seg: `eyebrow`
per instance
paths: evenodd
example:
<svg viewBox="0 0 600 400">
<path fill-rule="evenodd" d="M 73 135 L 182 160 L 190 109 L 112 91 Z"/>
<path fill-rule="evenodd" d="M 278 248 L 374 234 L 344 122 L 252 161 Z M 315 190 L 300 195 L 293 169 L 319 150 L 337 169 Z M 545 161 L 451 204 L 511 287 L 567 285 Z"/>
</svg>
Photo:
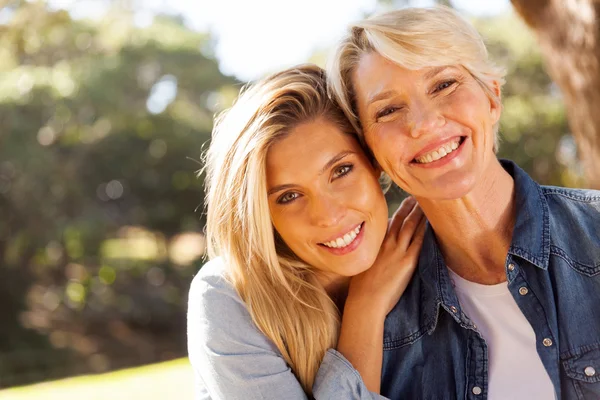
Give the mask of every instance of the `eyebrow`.
<svg viewBox="0 0 600 400">
<path fill-rule="evenodd" d="M 396 93 L 392 90 L 384 90 L 386 91 L 379 92 L 374 94 L 368 98 L 367 106 L 372 104 L 376 102 L 393 96 Z M 424 79 L 427 80 L 431 79 L 440 73 L 447 69 L 452 68 L 452 66 L 445 65 L 447 66 L 442 66 L 434 67 L 424 74 Z"/>
<path fill-rule="evenodd" d="M 374 95 L 370 96 L 368 100 L 367 105 L 370 105 L 378 101 L 391 97 L 395 94 L 395 92 L 391 90 L 384 90 L 386 91 L 375 93 Z"/>
<path fill-rule="evenodd" d="M 346 150 L 339 153 L 333 157 L 323 166 L 319 172 L 319 176 L 323 174 L 335 164 L 351 154 L 355 154 L 355 152 L 350 150 Z M 275 186 L 268 190 L 268 196 L 281 191 L 295 187 L 297 185 L 291 184 L 283 184 Z"/>
<path fill-rule="evenodd" d="M 447 65 L 445 66 L 440 66 L 431 68 L 429 71 L 424 74 L 424 79 L 427 80 L 428 80 L 434 77 L 440 73 L 447 69 L 452 68 L 452 67 Z"/>
<path fill-rule="evenodd" d="M 319 175 L 323 174 L 335 164 L 350 154 L 353 154 L 354 152 L 350 150 L 346 150 L 339 153 L 328 161 L 322 169 L 320 170 Z"/>
<path fill-rule="evenodd" d="M 281 191 L 295 187 L 295 185 L 291 184 L 282 184 L 284 185 L 279 185 L 272 188 L 268 190 L 268 196 L 272 196 L 271 195 L 280 191 Z"/>
</svg>

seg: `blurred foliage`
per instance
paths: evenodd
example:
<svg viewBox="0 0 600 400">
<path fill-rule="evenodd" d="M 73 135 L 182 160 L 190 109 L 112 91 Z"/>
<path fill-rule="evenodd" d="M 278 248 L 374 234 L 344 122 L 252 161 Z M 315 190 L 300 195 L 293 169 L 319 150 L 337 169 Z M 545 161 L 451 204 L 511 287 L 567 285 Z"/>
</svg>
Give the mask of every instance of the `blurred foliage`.
<svg viewBox="0 0 600 400">
<path fill-rule="evenodd" d="M 584 186 L 583 172 L 577 158 L 576 144 L 570 133 L 565 108 L 560 91 L 545 72 L 542 57 L 534 38 L 525 25 L 513 14 L 475 21 L 475 25 L 484 37 L 492 60 L 506 69 L 506 82 L 502 90 L 503 110 L 500 126 L 500 136 L 501 140 L 499 156 L 511 159 L 533 176 L 535 180 L 544 184 L 577 187 Z"/>
<path fill-rule="evenodd" d="M 135 27 L 131 13 L 119 9 L 96 21 L 73 20 L 67 12 L 50 10 L 43 2 L 17 1 L 2 10 L 0 32 L 0 314 L 0 387 L 74 374 L 97 372 L 185 355 L 185 299 L 191 277 L 199 267 L 204 249 L 202 213 L 194 211 L 203 204 L 202 180 L 194 177 L 202 147 L 209 139 L 213 114 L 232 103 L 241 83 L 220 73 L 216 61 L 208 54 L 210 37 L 186 29 L 176 17 L 157 17 L 149 27 Z M 581 182 L 574 141 L 570 136 L 560 93 L 543 70 L 542 60 L 533 38 L 515 16 L 476 20 L 488 43 L 492 57 L 508 69 L 507 81 L 503 93 L 504 111 L 500 129 L 503 140 L 500 155 L 514 160 L 542 183 L 575 186 Z M 393 204 L 401 193 L 396 190 L 389 199 Z M 315 54 L 314 60 L 323 60 L 325 51 Z"/>
<path fill-rule="evenodd" d="M 98 22 L 73 20 L 66 11 L 50 11 L 43 2 L 19 2 L 2 10 L 8 22 L 0 26 L 0 301 L 0 386 L 5 386 L 67 374 L 99 371 L 185 355 L 185 300 L 191 277 L 198 267 L 204 249 L 201 214 L 195 211 L 203 203 L 202 180 L 196 178 L 202 146 L 209 139 L 213 114 L 233 100 L 238 82 L 219 73 L 217 62 L 201 53 L 210 38 L 187 29 L 175 18 L 157 17 L 151 26 L 141 29 L 132 25 L 132 16 L 117 9 Z"/>
</svg>

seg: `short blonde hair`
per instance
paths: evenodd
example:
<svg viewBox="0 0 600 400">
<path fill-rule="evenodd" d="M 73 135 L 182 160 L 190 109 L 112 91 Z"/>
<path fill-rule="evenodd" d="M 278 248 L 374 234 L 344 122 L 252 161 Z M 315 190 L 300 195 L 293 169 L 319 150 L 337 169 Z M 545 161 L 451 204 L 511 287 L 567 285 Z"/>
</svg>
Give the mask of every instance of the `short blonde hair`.
<svg viewBox="0 0 600 400">
<path fill-rule="evenodd" d="M 327 349 L 336 346 L 339 326 L 339 311 L 318 281 L 311 267 L 296 257 L 280 238 L 272 225 L 267 197 L 266 166 L 267 152 L 272 145 L 286 136 L 297 125 L 323 118 L 347 133 L 354 135 L 354 130 L 337 103 L 328 96 L 325 72 L 315 65 L 301 65 L 270 76 L 248 87 L 238 98 L 234 105 L 216 119 L 210 146 L 205 155 L 208 253 L 210 258 L 223 257 L 227 270 L 227 276 L 246 305 L 255 324 L 276 346 L 306 392 L 310 394 L 316 373 Z"/>
<path fill-rule="evenodd" d="M 491 62 L 483 40 L 475 28 L 452 9 L 444 6 L 430 8 L 408 8 L 386 12 L 352 24 L 346 36 L 341 40 L 328 64 L 329 88 L 362 139 L 362 130 L 356 109 L 354 88 L 352 82 L 353 74 L 363 55 L 374 52 L 407 69 L 413 70 L 448 65 L 461 65 L 469 72 L 491 99 L 500 105 L 500 98 L 496 93 L 504 82 L 505 71 Z M 498 123 L 494 127 L 494 151 L 498 150 Z M 493 88 L 496 81 L 499 88 Z"/>
</svg>

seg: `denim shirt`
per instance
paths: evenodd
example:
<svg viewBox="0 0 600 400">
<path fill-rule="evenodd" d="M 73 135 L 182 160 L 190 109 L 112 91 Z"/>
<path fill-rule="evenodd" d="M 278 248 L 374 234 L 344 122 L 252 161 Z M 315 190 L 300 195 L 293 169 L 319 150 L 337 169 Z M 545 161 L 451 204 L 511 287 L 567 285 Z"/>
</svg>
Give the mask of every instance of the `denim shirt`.
<svg viewBox="0 0 600 400">
<path fill-rule="evenodd" d="M 600 399 L 600 192 L 538 185 L 522 170 L 510 161 L 502 161 L 503 168 L 513 177 L 515 184 L 516 218 L 512 241 L 504 264 L 510 292 L 535 333 L 538 353 L 554 386 L 557 399 Z M 384 354 L 381 394 L 393 399 L 486 399 L 488 392 L 488 351 L 486 343 L 471 320 L 462 311 L 432 229 L 428 226 L 416 273 L 399 302 L 386 318 L 384 333 Z"/>
</svg>

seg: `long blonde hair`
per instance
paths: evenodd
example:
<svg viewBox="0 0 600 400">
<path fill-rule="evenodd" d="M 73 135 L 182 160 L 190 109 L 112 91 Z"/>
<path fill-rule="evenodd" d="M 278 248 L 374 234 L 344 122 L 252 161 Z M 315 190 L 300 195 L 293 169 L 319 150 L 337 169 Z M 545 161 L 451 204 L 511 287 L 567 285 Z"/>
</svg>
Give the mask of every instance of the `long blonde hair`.
<svg viewBox="0 0 600 400">
<path fill-rule="evenodd" d="M 232 107 L 216 119 L 210 146 L 205 155 L 208 253 L 210 258 L 222 257 L 227 269 L 227 276 L 246 305 L 255 324 L 276 346 L 307 393 L 311 395 L 314 378 L 326 350 L 336 345 L 340 321 L 338 309 L 317 280 L 312 269 L 294 255 L 275 231 L 271 222 L 267 198 L 266 171 L 267 151 L 274 142 L 283 139 L 296 125 L 323 117 L 348 133 L 355 133 L 338 106 L 328 97 L 324 70 L 312 65 L 302 65 L 273 75 L 244 90 Z"/>
<path fill-rule="evenodd" d="M 385 12 L 360 21 L 351 25 L 347 34 L 342 38 L 328 64 L 329 88 L 362 139 L 360 122 L 356 110 L 354 88 L 352 82 L 354 72 L 363 55 L 374 52 L 407 69 L 414 70 L 430 67 L 449 65 L 462 65 L 474 78 L 490 98 L 500 105 L 500 99 L 493 88 L 493 82 L 498 82 L 498 91 L 504 82 L 505 71 L 490 60 L 485 44 L 476 29 L 451 8 L 443 6 L 428 8 L 407 8 Z M 498 123 L 494 127 L 495 136 L 494 151 L 498 150 Z"/>
</svg>

